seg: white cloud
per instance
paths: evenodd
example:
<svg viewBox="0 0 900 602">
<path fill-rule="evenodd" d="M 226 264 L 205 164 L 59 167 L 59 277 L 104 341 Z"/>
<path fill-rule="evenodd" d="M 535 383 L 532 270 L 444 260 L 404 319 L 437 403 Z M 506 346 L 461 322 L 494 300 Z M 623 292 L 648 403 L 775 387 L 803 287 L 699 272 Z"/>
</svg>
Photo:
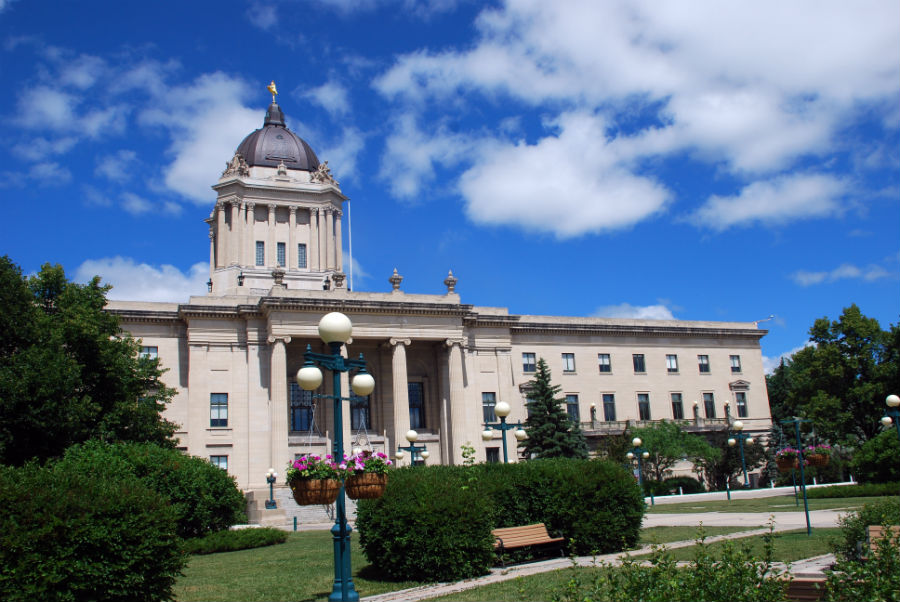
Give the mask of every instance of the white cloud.
<svg viewBox="0 0 900 602">
<path fill-rule="evenodd" d="M 266 4 L 259 2 L 252 4 L 246 13 L 251 23 L 255 26 L 265 31 L 271 29 L 278 21 L 278 15 L 274 4 Z"/>
<path fill-rule="evenodd" d="M 118 151 L 114 154 L 98 157 L 96 163 L 95 174 L 117 183 L 127 182 L 131 177 L 131 170 L 136 162 L 137 156 L 135 151 L 124 149 Z"/>
<path fill-rule="evenodd" d="M 632 157 L 605 134 L 606 121 L 594 115 L 569 113 L 561 116 L 557 123 L 559 134 L 543 138 L 533 145 L 522 143 L 508 144 L 486 143 L 481 146 L 481 160 L 461 176 L 460 189 L 466 202 L 466 213 L 475 223 L 494 224 L 515 224 L 527 230 L 553 233 L 562 239 L 587 233 L 627 228 L 663 210 L 670 196 L 666 188 L 651 178 L 634 174 L 631 169 Z"/>
<path fill-rule="evenodd" d="M 127 212 L 133 215 L 139 215 L 149 212 L 154 208 L 154 204 L 142 197 L 130 192 L 126 192 L 121 195 L 122 198 L 121 203 L 122 208 Z"/>
<path fill-rule="evenodd" d="M 724 197 L 713 194 L 689 219 L 694 222 L 721 231 L 733 226 L 747 225 L 752 223 L 779 224 L 802 218 L 822 217 L 838 213 L 843 209 L 842 200 L 848 187 L 846 182 L 833 176 L 825 174 L 797 174 L 752 183 L 741 190 L 738 195 Z"/>
<path fill-rule="evenodd" d="M 898 274 L 877 265 L 872 265 L 862 268 L 852 264 L 845 263 L 832 270 L 814 272 L 802 270 L 798 270 L 791 275 L 791 279 L 801 286 L 809 286 L 824 283 L 831 283 L 840 280 L 860 280 L 867 282 L 890 278 L 897 278 Z"/>
<path fill-rule="evenodd" d="M 352 127 L 345 127 L 342 131 L 342 136 L 335 146 L 324 148 L 318 155 L 321 161 L 329 160 L 329 168 L 333 168 L 335 177 L 339 182 L 345 178 L 355 179 L 357 175 L 357 159 L 365 145 L 365 135 L 357 129 Z"/>
<path fill-rule="evenodd" d="M 762 356 L 762 361 L 765 375 L 771 375 L 781 363 L 782 360 L 789 361 L 795 353 L 809 346 L 813 346 L 813 343 L 808 342 L 800 346 L 794 348 L 775 357 Z"/>
<path fill-rule="evenodd" d="M 209 266 L 205 263 L 197 263 L 191 266 L 185 274 L 173 265 L 152 266 L 144 263 L 137 263 L 131 258 L 118 256 L 85 261 L 77 268 L 74 280 L 87 283 L 94 275 L 99 275 L 102 281 L 113 286 L 107 298 L 118 300 L 131 300 L 177 302 L 186 302 L 191 295 L 206 294 L 206 282 L 209 276 Z"/>
<path fill-rule="evenodd" d="M 303 93 L 303 97 L 310 99 L 321 106 L 333 116 L 340 116 L 348 114 L 350 110 L 350 103 L 347 89 L 338 82 L 329 81 L 319 86 L 311 89 Z"/>
<path fill-rule="evenodd" d="M 26 143 L 17 143 L 14 148 L 17 154 L 29 160 L 36 161 L 45 160 L 52 156 L 66 154 L 77 142 L 77 138 L 69 136 L 52 140 L 42 137 L 38 137 L 30 140 Z"/>
<path fill-rule="evenodd" d="M 616 305 L 612 305 L 599 307 L 592 315 L 595 317 L 602 317 L 632 319 L 661 320 L 671 320 L 675 319 L 670 309 L 664 305 L 660 304 L 645 306 L 635 306 L 628 303 L 623 303 Z"/>
</svg>

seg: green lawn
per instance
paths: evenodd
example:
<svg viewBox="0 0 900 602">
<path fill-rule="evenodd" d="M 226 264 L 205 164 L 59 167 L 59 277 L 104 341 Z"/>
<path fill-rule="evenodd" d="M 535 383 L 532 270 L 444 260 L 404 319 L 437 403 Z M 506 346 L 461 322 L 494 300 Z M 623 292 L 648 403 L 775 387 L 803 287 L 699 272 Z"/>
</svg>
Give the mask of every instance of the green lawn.
<svg viewBox="0 0 900 602">
<path fill-rule="evenodd" d="M 774 534 L 774 560 L 782 562 L 790 562 L 830 553 L 831 549 L 829 542 L 840 534 L 841 530 L 837 528 L 818 528 L 812 530 L 811 535 L 807 535 L 806 530 L 779 532 Z M 754 536 L 730 541 L 750 544 L 754 555 L 761 558 L 763 553 L 763 536 Z M 692 560 L 697 546 L 688 546 L 681 548 L 670 550 L 670 555 L 677 560 Z M 714 555 L 721 549 L 722 542 L 706 544 Z M 704 528 L 708 537 L 714 535 L 709 528 Z M 643 558 L 648 556 L 635 555 L 634 558 Z"/>
<path fill-rule="evenodd" d="M 804 511 L 804 506 L 802 498 L 796 503 L 793 495 L 751 499 L 736 499 L 720 501 L 698 501 L 673 504 L 659 504 L 648 507 L 647 512 L 656 514 L 713 512 L 758 513 Z M 849 512 L 857 509 L 880 498 L 866 497 L 814 499 L 808 500 L 809 510 L 835 509 Z"/>
<path fill-rule="evenodd" d="M 696 526 L 672 526 L 668 527 L 652 527 L 641 529 L 640 536 L 639 546 L 654 544 L 664 544 L 679 541 L 694 540 L 697 538 L 698 530 Z M 744 527 L 732 526 L 726 527 L 704 527 L 705 534 L 709 537 L 744 531 L 752 530 L 752 527 Z"/>
</svg>

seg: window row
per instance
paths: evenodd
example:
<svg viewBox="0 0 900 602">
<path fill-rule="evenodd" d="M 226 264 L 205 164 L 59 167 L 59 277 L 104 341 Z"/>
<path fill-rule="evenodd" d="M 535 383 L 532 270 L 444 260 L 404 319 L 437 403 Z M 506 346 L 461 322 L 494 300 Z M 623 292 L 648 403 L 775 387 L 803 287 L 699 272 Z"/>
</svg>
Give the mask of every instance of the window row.
<svg viewBox="0 0 900 602">
<path fill-rule="evenodd" d="M 532 352 L 522 352 L 523 372 L 532 373 L 536 371 L 536 354 Z M 576 373 L 575 353 L 561 353 L 563 373 Z M 598 367 L 600 373 L 612 373 L 611 355 L 607 353 L 598 353 Z M 646 373 L 645 354 L 632 354 L 633 369 L 635 373 L 640 374 Z M 666 354 L 665 358 L 667 373 L 679 373 L 679 362 L 677 354 Z M 708 355 L 697 355 L 698 369 L 699 373 L 710 373 L 710 363 Z M 729 355 L 731 373 L 741 373 L 742 369 L 740 355 Z"/>
<path fill-rule="evenodd" d="M 278 267 L 286 267 L 286 260 L 287 252 L 286 243 L 282 242 L 276 242 L 276 262 Z M 255 266 L 265 266 L 265 241 L 255 241 Z M 307 268 L 307 246 L 304 242 L 297 245 L 297 264 L 298 268 Z"/>
</svg>

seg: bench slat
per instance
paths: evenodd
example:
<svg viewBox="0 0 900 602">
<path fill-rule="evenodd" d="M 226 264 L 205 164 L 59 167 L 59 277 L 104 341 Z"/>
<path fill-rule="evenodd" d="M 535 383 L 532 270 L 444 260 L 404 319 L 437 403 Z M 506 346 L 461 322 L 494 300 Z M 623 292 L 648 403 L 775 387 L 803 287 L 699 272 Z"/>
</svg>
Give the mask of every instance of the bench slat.
<svg viewBox="0 0 900 602">
<path fill-rule="evenodd" d="M 550 537 L 543 522 L 536 524 L 516 527 L 498 528 L 491 531 L 495 538 L 494 548 L 501 551 L 532 546 L 538 546 L 548 544 L 558 544 L 561 550 L 565 537 Z"/>
</svg>

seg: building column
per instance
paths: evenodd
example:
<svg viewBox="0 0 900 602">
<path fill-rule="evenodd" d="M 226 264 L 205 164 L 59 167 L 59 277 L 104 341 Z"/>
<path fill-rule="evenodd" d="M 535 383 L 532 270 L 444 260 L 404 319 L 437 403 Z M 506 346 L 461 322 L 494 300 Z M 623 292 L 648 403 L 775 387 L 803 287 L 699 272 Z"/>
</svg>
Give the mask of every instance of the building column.
<svg viewBox="0 0 900 602">
<path fill-rule="evenodd" d="M 325 214 L 326 222 L 325 229 L 326 233 L 325 238 L 325 266 L 326 270 L 330 270 L 334 269 L 333 231 L 333 209 L 330 207 L 325 207 Z"/>
<path fill-rule="evenodd" d="M 319 257 L 319 271 L 326 271 L 326 259 L 327 255 L 325 243 L 326 237 L 326 229 L 325 222 L 326 224 L 325 212 L 323 208 L 320 208 L 318 212 Z"/>
<path fill-rule="evenodd" d="M 215 265 L 215 250 L 216 238 L 214 233 L 214 229 L 211 222 L 209 227 L 210 251 L 210 279 L 212 276 Z"/>
<path fill-rule="evenodd" d="M 254 233 L 255 227 L 255 203 L 248 201 L 245 205 L 245 229 L 246 233 L 245 238 L 245 247 L 244 252 L 246 255 L 243 265 L 248 266 L 255 266 L 255 237 Z"/>
<path fill-rule="evenodd" d="M 445 461 L 455 464 L 462 464 L 461 449 L 457 449 L 467 440 L 467 419 L 464 395 L 464 371 L 462 346 L 465 339 L 447 339 L 445 343 L 448 348 L 446 369 L 449 383 L 448 410 L 447 420 L 449 425 L 448 432 L 448 444 L 449 452 Z"/>
<path fill-rule="evenodd" d="M 225 238 L 226 240 L 225 206 L 225 202 L 217 202 L 215 210 L 217 214 L 217 221 L 216 242 L 217 246 L 216 259 L 216 267 L 224 267 L 226 263 L 226 258 L 224 254 L 226 251 Z"/>
<path fill-rule="evenodd" d="M 335 244 L 335 269 L 340 272 L 343 272 L 342 253 L 342 210 L 335 210 Z"/>
<path fill-rule="evenodd" d="M 403 339 L 391 338 L 389 342 L 392 347 L 392 375 L 394 414 L 394 448 L 405 445 L 405 434 L 410 429 L 409 410 L 408 381 L 406 347 L 411 344 L 411 339 Z"/>
<path fill-rule="evenodd" d="M 276 208 L 276 204 L 268 204 L 268 227 L 265 258 L 265 266 L 267 267 L 274 268 L 277 264 L 277 259 L 275 247 L 275 227 L 276 221 L 275 216 Z"/>
<path fill-rule="evenodd" d="M 271 432 L 269 465 L 273 467 L 286 465 L 290 459 L 287 454 L 288 434 L 288 407 L 286 346 L 291 340 L 291 336 L 275 336 L 271 335 L 267 338 L 271 348 L 269 399 Z"/>
<path fill-rule="evenodd" d="M 318 249 L 319 243 L 318 218 L 318 208 L 309 208 L 309 228 L 308 269 L 311 271 L 319 271 L 319 253 Z"/>
<path fill-rule="evenodd" d="M 287 254 L 286 261 L 286 266 L 288 270 L 297 270 L 297 247 L 295 231 L 296 231 L 296 220 L 297 206 L 289 206 L 289 233 Z"/>
</svg>

